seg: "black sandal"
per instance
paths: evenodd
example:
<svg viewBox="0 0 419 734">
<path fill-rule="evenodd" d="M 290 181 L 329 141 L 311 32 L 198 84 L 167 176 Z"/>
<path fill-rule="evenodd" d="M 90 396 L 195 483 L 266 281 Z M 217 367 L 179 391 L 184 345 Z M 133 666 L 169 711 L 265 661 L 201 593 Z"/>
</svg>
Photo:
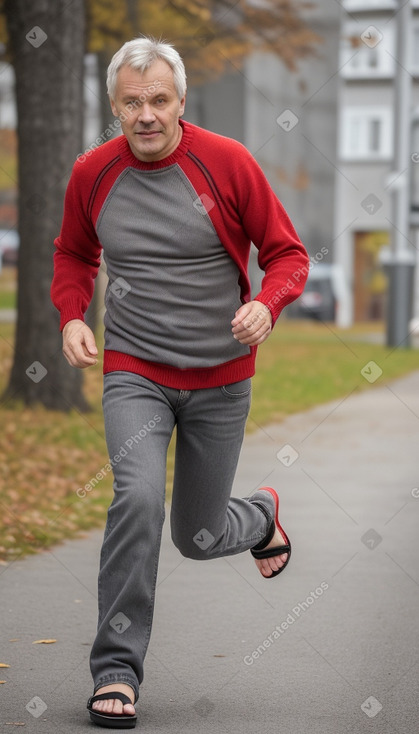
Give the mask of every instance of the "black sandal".
<svg viewBox="0 0 419 734">
<path fill-rule="evenodd" d="M 260 491 L 267 491 L 272 495 L 275 501 L 275 517 L 273 520 L 269 516 L 265 505 L 256 500 L 251 502 L 258 505 L 267 518 L 271 520 L 271 524 L 267 534 L 263 541 L 251 549 L 251 553 L 255 559 L 260 560 L 288 553 L 287 559 L 281 568 L 272 572 L 270 576 L 266 576 L 263 578 L 272 578 L 278 575 L 285 569 L 289 562 L 291 554 L 291 543 L 287 535 L 280 524 L 278 516 L 279 512 L 279 498 L 275 490 L 269 487 L 262 487 Z M 286 540 L 286 544 L 266 549 L 266 547 L 273 538 L 276 527 Z"/>
<path fill-rule="evenodd" d="M 108 728 L 122 728 L 126 729 L 136 727 L 137 716 L 133 715 L 105 713 L 92 709 L 92 704 L 97 701 L 101 700 L 118 699 L 124 704 L 132 704 L 132 702 L 126 694 L 116 691 L 111 691 L 90 697 L 87 703 L 87 708 L 89 711 L 91 721 L 96 725 Z"/>
</svg>

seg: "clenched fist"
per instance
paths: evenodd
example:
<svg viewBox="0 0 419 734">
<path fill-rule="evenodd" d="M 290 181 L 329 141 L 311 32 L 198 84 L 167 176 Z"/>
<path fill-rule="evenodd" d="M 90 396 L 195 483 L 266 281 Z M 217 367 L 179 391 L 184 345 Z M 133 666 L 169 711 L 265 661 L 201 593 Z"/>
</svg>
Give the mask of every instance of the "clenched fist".
<svg viewBox="0 0 419 734">
<path fill-rule="evenodd" d="M 236 312 L 235 317 L 231 322 L 233 335 L 240 343 L 252 346 L 258 345 L 265 341 L 271 332 L 272 328 L 272 315 L 268 307 L 258 301 L 251 301 L 241 306 Z"/>
<path fill-rule="evenodd" d="M 94 334 L 91 330 L 82 320 L 75 319 L 68 322 L 64 327 L 63 332 L 63 353 L 70 365 L 74 367 L 83 368 L 96 364 L 98 351 L 96 346 Z"/>
</svg>

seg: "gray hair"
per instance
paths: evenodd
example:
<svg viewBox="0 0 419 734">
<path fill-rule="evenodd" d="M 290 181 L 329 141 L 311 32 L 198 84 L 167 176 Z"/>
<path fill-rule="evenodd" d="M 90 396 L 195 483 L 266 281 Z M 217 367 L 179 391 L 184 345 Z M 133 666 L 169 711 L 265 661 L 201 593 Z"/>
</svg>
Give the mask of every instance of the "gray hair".
<svg viewBox="0 0 419 734">
<path fill-rule="evenodd" d="M 116 92 L 117 74 L 123 66 L 128 66 L 143 73 L 157 60 L 163 60 L 170 66 L 173 72 L 175 86 L 179 99 L 183 98 L 186 92 L 186 76 L 184 64 L 179 54 L 172 45 L 158 40 L 152 37 L 140 37 L 127 42 L 115 53 L 109 65 L 107 73 L 107 86 L 108 94 L 113 100 Z"/>
</svg>

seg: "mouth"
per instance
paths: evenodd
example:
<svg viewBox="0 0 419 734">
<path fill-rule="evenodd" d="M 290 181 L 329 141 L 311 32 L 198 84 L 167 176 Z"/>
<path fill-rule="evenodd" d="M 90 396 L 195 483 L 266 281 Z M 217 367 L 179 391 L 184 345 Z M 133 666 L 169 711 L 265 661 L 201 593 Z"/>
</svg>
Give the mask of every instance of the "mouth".
<svg viewBox="0 0 419 734">
<path fill-rule="evenodd" d="M 160 133 L 162 131 L 142 131 L 135 133 L 138 135 L 144 138 L 145 139 L 151 139 L 157 137 Z"/>
</svg>

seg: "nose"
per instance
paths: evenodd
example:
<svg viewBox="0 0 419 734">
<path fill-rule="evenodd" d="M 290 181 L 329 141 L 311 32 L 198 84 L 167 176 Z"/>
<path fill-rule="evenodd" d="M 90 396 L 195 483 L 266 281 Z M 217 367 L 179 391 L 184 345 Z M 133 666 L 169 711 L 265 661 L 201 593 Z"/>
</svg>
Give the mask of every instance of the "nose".
<svg viewBox="0 0 419 734">
<path fill-rule="evenodd" d="M 151 106 L 148 102 L 145 102 L 141 105 L 138 116 L 138 121 L 144 124 L 150 124 L 154 122 L 156 118 L 153 110 Z"/>
</svg>

